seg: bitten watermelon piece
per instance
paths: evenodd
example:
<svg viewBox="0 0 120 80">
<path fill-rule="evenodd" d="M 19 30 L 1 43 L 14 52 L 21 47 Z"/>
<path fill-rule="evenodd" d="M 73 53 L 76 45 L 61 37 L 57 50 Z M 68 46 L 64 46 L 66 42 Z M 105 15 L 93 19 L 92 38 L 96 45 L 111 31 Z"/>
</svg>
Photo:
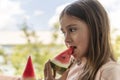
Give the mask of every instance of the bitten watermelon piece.
<svg viewBox="0 0 120 80">
<path fill-rule="evenodd" d="M 70 59 L 73 52 L 73 48 L 71 47 L 66 50 L 57 55 L 56 57 L 51 60 L 51 66 L 53 69 L 55 71 L 59 74 L 65 73 L 64 72 L 68 67 L 70 64 Z"/>
<path fill-rule="evenodd" d="M 23 80 L 35 80 L 35 74 L 32 62 L 31 56 L 29 56 L 28 59 L 25 69 L 22 76 Z"/>
</svg>

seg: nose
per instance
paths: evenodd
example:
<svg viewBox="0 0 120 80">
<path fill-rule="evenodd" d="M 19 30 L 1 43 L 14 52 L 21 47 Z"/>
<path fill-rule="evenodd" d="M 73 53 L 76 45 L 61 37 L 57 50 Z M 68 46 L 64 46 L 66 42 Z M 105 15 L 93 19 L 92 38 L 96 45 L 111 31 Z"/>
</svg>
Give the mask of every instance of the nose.
<svg viewBox="0 0 120 80">
<path fill-rule="evenodd" d="M 70 47 L 72 42 L 72 40 L 70 34 L 66 33 L 65 36 L 65 43 L 67 47 Z"/>
</svg>

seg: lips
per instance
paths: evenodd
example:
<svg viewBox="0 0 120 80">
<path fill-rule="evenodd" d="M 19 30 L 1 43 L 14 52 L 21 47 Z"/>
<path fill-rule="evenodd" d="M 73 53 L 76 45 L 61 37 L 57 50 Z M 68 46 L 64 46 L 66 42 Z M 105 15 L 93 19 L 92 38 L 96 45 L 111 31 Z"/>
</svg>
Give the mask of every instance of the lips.
<svg viewBox="0 0 120 80">
<path fill-rule="evenodd" d="M 70 46 L 70 48 L 72 48 L 76 49 L 78 47 L 74 46 Z"/>
<path fill-rule="evenodd" d="M 73 50 L 72 55 L 74 55 L 75 49 L 78 47 L 74 46 L 72 46 L 70 47 L 74 49 Z"/>
</svg>

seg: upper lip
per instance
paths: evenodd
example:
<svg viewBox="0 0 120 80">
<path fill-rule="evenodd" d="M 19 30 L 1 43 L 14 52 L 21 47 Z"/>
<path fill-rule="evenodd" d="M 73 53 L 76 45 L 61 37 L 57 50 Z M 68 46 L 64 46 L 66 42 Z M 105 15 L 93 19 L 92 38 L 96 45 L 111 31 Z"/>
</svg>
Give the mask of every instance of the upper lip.
<svg viewBox="0 0 120 80">
<path fill-rule="evenodd" d="M 69 48 L 74 48 L 74 46 L 69 46 Z"/>
</svg>

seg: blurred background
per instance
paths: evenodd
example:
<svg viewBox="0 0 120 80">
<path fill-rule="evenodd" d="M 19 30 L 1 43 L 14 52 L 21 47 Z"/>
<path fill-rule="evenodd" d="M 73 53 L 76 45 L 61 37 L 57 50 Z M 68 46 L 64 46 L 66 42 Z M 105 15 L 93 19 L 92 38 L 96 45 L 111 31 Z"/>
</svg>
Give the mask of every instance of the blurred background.
<svg viewBox="0 0 120 80">
<path fill-rule="evenodd" d="M 30 55 L 32 56 L 33 64 L 35 68 L 36 76 L 38 79 L 43 78 L 43 67 L 45 62 L 49 59 L 51 59 L 56 55 L 63 50 L 67 49 L 66 48 L 64 44 L 64 39 L 62 34 L 59 29 L 59 25 L 58 18 L 61 11 L 66 5 L 76 0 L 56 0 L 58 1 L 52 0 L 0 0 L 0 74 L 10 75 L 13 76 L 21 76 L 24 70 L 27 60 L 28 56 Z M 120 0 L 99 0 L 103 5 L 107 11 L 110 19 L 111 31 L 111 37 L 112 45 L 115 55 L 115 56 L 119 63 L 120 61 L 120 12 Z"/>
</svg>

